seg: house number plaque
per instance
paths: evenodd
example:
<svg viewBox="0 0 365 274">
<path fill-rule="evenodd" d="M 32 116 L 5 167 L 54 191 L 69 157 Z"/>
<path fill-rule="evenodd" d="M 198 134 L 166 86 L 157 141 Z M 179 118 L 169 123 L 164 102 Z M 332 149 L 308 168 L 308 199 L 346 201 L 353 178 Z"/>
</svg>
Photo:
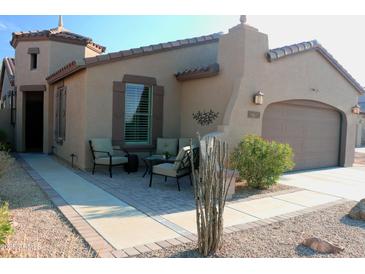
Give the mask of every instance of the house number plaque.
<svg viewBox="0 0 365 274">
<path fill-rule="evenodd" d="M 250 118 L 259 119 L 260 117 L 260 112 L 256 111 L 248 111 L 248 118 Z"/>
</svg>

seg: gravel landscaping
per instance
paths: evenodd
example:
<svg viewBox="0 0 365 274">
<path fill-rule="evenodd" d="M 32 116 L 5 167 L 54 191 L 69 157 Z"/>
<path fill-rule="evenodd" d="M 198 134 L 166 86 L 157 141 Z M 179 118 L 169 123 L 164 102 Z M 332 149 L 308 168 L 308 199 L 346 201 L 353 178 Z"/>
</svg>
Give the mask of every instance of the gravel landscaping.
<svg viewBox="0 0 365 274">
<path fill-rule="evenodd" d="M 346 202 L 346 203 L 334 206 L 318 211 L 269 225 L 229 234 L 224 236 L 224 243 L 222 247 L 214 257 L 322 257 L 365 257 L 365 222 L 353 220 L 347 216 L 348 211 L 357 203 L 353 202 Z M 195 244 L 191 243 L 183 245 L 172 247 L 168 249 L 155 251 L 138 256 L 140 257 L 201 257 L 196 250 Z M 314 236 L 329 241 L 339 246 L 345 248 L 343 252 L 336 254 L 318 254 L 300 244 L 304 239 Z"/>
<path fill-rule="evenodd" d="M 10 212 L 13 224 L 14 232 L 8 239 L 5 246 L 0 246 L 0 257 L 95 257 L 95 254 L 77 233 L 72 228 L 60 213 L 55 208 L 35 182 L 29 176 L 20 165 L 19 162 L 15 162 L 10 171 L 0 179 L 0 200 L 9 201 Z"/>
</svg>

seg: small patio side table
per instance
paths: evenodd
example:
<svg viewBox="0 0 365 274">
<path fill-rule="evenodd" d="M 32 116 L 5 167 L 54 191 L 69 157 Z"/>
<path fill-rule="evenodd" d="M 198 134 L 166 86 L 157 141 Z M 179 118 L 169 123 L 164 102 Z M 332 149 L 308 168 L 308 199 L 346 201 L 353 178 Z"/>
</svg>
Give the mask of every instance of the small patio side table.
<svg viewBox="0 0 365 274">
<path fill-rule="evenodd" d="M 165 158 L 161 155 L 152 155 L 154 156 L 150 156 L 143 158 L 143 160 L 145 164 L 145 171 L 142 177 L 146 177 L 144 176 L 148 173 L 149 175 L 152 171 L 152 167 L 155 165 L 163 163 L 172 163 L 174 162 L 176 157 L 171 157 L 167 159 Z"/>
</svg>

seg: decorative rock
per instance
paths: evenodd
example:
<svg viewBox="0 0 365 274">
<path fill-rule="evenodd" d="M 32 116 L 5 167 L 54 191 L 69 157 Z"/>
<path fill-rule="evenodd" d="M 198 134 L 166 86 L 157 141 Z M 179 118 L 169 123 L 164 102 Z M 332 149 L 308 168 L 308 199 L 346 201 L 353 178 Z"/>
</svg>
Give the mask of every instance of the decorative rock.
<svg viewBox="0 0 365 274">
<path fill-rule="evenodd" d="M 344 250 L 344 249 L 334 245 L 331 243 L 320 239 L 315 237 L 314 237 L 306 239 L 302 243 L 303 245 L 317 252 L 322 253 L 331 253 L 335 254 L 340 252 Z"/>
<path fill-rule="evenodd" d="M 365 222 L 365 199 L 362 199 L 350 210 L 349 215 L 352 218 L 358 220 L 364 220 Z"/>
</svg>

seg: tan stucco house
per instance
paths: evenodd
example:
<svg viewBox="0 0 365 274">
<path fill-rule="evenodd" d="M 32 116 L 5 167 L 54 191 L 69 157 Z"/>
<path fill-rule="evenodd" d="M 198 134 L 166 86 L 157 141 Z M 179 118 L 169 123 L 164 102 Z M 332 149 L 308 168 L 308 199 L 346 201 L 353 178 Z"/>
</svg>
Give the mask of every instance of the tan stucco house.
<svg viewBox="0 0 365 274">
<path fill-rule="evenodd" d="M 15 50 L 15 59 L 5 59 L 3 65 L 1 98 L 9 94 L 16 95 L 16 118 L 11 125 L 9 115 L 4 113 L 0 119 L 2 128 L 14 129 L 13 141 L 17 151 L 41 151 L 45 153 L 53 153 L 67 161 L 71 161 L 71 154 L 75 155 L 75 165 L 84 170 L 91 166 L 91 156 L 88 146 L 88 139 L 99 137 L 113 138 L 114 143 L 141 155 L 153 149 L 157 137 L 195 137 L 198 131 L 201 135 L 217 131 L 227 140 L 232 149 L 245 134 L 256 134 L 268 139 L 289 143 L 293 147 L 295 154 L 296 170 L 332 166 L 349 166 L 353 164 L 358 115 L 352 112 L 364 90 L 338 62 L 316 40 L 269 50 L 268 36 L 247 24 L 243 15 L 240 24 L 233 27 L 226 33 L 220 33 L 104 54 L 105 48 L 88 38 L 66 31 L 60 21 L 58 28 L 44 31 L 14 33 L 11 42 Z"/>
</svg>

